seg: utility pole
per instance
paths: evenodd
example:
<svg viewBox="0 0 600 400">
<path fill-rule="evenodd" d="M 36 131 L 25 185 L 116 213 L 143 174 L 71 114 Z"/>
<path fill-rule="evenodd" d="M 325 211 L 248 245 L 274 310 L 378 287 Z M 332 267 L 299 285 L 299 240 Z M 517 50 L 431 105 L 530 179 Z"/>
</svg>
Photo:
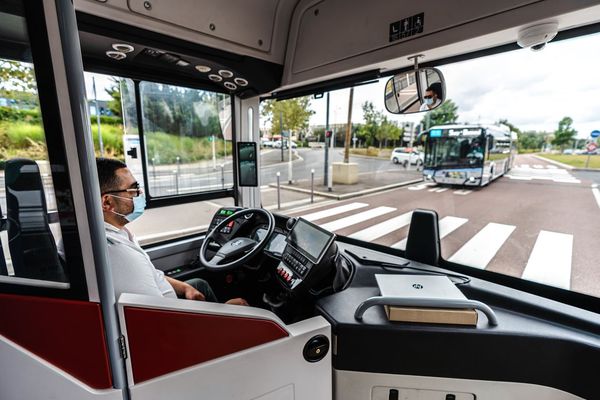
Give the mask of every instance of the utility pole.
<svg viewBox="0 0 600 400">
<path fill-rule="evenodd" d="M 349 96 L 348 115 L 344 147 L 344 163 L 349 163 L 349 156 L 350 140 L 352 128 L 352 116 L 353 94 L 354 89 L 355 88 L 351 87 Z"/>
<path fill-rule="evenodd" d="M 324 143 L 324 178 L 323 185 L 326 186 L 328 185 L 328 175 L 329 153 L 328 155 L 329 149 L 328 135 L 329 127 L 329 114 L 330 98 L 330 94 L 331 93 L 327 92 L 326 105 L 326 119 Z"/>
<path fill-rule="evenodd" d="M 281 150 L 281 162 L 285 161 L 284 160 L 284 143 L 283 138 L 284 140 L 283 133 L 283 128 L 282 115 L 282 111 L 280 111 L 280 132 Z"/>
</svg>

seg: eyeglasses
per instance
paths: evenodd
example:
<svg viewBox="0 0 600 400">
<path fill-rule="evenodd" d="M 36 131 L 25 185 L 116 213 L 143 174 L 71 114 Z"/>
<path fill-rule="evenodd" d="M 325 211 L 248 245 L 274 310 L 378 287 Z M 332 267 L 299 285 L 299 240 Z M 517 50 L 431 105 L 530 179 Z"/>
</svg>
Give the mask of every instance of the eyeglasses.
<svg viewBox="0 0 600 400">
<path fill-rule="evenodd" d="M 133 187 L 125 189 L 119 190 L 115 190 L 103 192 L 102 195 L 106 194 L 123 193 L 121 192 L 136 193 L 132 196 L 134 197 L 138 197 L 143 193 L 143 189 L 140 186 L 138 182 L 136 182 L 130 186 L 134 186 Z"/>
<path fill-rule="evenodd" d="M 425 99 L 432 99 L 433 97 L 433 95 L 429 95 L 427 96 L 427 95 L 422 97 Z"/>
</svg>

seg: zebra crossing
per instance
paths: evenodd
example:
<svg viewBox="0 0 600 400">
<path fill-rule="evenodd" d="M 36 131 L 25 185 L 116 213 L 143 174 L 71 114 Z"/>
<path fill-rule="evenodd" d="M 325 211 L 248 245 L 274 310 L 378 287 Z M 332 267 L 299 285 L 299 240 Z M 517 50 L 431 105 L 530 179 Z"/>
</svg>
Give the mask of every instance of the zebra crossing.
<svg viewBox="0 0 600 400">
<path fill-rule="evenodd" d="M 326 229 L 334 232 L 351 228 L 380 216 L 389 216 L 386 220 L 367 227 L 357 228 L 346 236 L 368 242 L 375 242 L 379 239 L 409 226 L 412 212 L 406 212 L 399 214 L 397 208 L 385 206 L 370 208 L 368 203 L 355 202 L 325 210 L 309 213 L 300 216 L 317 224 Z M 527 260 L 523 265 L 522 278 L 562 288 L 569 289 L 571 285 L 571 269 L 573 249 L 573 235 L 564 233 L 540 230 Z M 453 254 L 447 258 L 449 261 L 481 269 L 487 268 L 509 239 L 518 240 L 514 235 L 517 226 L 493 222 L 489 222 L 472 236 Z M 440 240 L 449 237 L 460 228 L 469 224 L 469 218 L 448 215 L 440 219 L 439 224 Z M 406 237 L 390 246 L 402 250 L 406 249 Z M 326 222 L 319 222 L 328 218 Z M 332 220 L 331 217 L 340 217 Z"/>
<path fill-rule="evenodd" d="M 433 193 L 442 193 L 451 189 L 448 187 L 441 187 L 437 186 L 437 183 L 431 182 L 426 183 L 421 183 L 407 187 L 408 190 L 413 191 L 417 191 L 426 190 Z M 467 195 L 473 192 L 472 190 L 464 189 L 459 189 L 455 190 L 452 190 L 452 193 L 456 195 Z"/>
<path fill-rule="evenodd" d="M 570 174 L 568 170 L 557 167 L 553 165 L 547 165 L 535 164 L 531 165 L 527 164 L 520 164 L 513 167 L 505 176 L 510 179 L 515 180 L 522 180 L 526 181 L 537 180 L 547 180 L 559 183 L 573 183 L 577 184 L 582 182 Z"/>
</svg>

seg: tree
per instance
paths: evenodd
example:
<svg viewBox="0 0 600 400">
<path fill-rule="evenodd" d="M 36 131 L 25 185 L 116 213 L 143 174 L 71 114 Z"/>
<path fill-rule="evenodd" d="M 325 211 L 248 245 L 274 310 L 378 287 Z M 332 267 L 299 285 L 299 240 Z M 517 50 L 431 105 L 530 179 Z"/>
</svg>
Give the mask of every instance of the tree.
<svg viewBox="0 0 600 400">
<path fill-rule="evenodd" d="M 518 128 L 507 120 L 508 119 L 500 119 L 497 123 L 497 124 L 501 124 L 506 126 L 513 132 L 517 133 L 517 135 L 521 135 L 521 132 L 519 128 Z"/>
<path fill-rule="evenodd" d="M 363 116 L 365 123 L 361 125 L 358 131 L 358 135 L 364 138 L 367 146 L 373 145 L 377 137 L 380 126 L 383 119 L 383 114 L 375 109 L 373 103 L 369 101 L 367 101 L 362 104 Z"/>
<path fill-rule="evenodd" d="M 558 124 L 558 129 L 554 133 L 554 139 L 552 140 L 552 144 L 560 147 L 562 152 L 567 144 L 570 144 L 575 137 L 578 132 L 571 126 L 573 122 L 572 118 L 568 117 L 564 117 Z"/>
<path fill-rule="evenodd" d="M 33 66 L 29 64 L 16 61 L 4 60 L 0 59 L 0 88 L 7 90 L 19 90 L 23 91 L 36 92 L 37 89 Z"/>
<path fill-rule="evenodd" d="M 457 115 L 458 106 L 450 99 L 446 99 L 444 103 L 440 106 L 433 110 L 426 113 L 421 122 L 425 129 L 428 129 L 433 126 L 437 125 L 441 125 L 455 123 L 458 119 L 458 113 Z"/>
<path fill-rule="evenodd" d="M 264 101 L 261 105 L 261 116 L 270 121 L 271 127 L 271 135 L 278 134 L 283 131 L 288 131 L 291 133 L 297 133 L 306 130 L 309 125 L 309 118 L 314 112 L 310 107 L 310 97 L 306 96 L 287 100 L 278 101 L 270 100 Z M 280 123 L 280 116 L 283 123 L 283 128 Z"/>
<path fill-rule="evenodd" d="M 122 107 L 120 86 L 120 79 L 111 77 L 112 83 L 111 87 L 105 88 L 106 93 L 112 98 L 108 103 L 108 107 L 113 115 L 121 116 L 122 111 Z"/>
<path fill-rule="evenodd" d="M 397 126 L 396 124 L 391 121 L 389 121 L 387 117 L 384 115 L 376 135 L 377 139 L 379 142 L 379 148 L 381 149 L 384 141 L 391 140 L 397 140 L 401 138 L 403 133 L 402 129 Z"/>
</svg>

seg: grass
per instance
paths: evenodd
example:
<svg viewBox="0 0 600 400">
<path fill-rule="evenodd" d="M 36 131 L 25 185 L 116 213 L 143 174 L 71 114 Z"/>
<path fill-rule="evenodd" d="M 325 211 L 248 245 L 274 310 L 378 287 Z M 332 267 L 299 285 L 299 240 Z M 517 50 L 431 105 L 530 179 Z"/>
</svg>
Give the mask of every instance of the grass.
<svg viewBox="0 0 600 400">
<path fill-rule="evenodd" d="M 544 154 L 539 156 L 541 156 L 545 158 L 563 163 L 577 168 L 585 168 L 586 160 L 588 159 L 588 155 L 573 155 L 551 154 Z M 588 168 L 595 168 L 600 169 L 600 155 L 590 155 L 589 158 L 589 164 Z"/>
</svg>

